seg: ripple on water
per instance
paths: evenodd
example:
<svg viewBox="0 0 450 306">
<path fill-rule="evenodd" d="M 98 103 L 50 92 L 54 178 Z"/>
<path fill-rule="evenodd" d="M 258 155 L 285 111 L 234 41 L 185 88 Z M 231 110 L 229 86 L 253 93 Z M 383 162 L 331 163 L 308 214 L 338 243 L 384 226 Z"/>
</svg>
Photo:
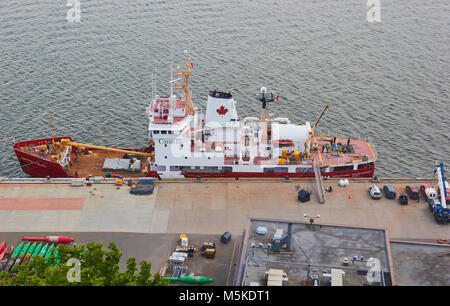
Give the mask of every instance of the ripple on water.
<svg viewBox="0 0 450 306">
<path fill-rule="evenodd" d="M 2 134 L 0 145 L 0 176 L 23 176 L 10 145 L 10 135 L 19 140 L 50 136 L 48 113 L 54 111 L 57 135 L 70 135 L 76 140 L 111 146 L 141 146 L 146 142 L 147 124 L 145 108 L 150 101 L 153 68 L 158 72 L 157 93 L 168 93 L 169 64 L 171 53 L 175 64 L 183 64 L 182 50 L 187 49 L 193 54 L 194 68 L 192 90 L 195 103 L 204 108 L 208 91 L 215 88 L 232 91 L 238 102 L 237 107 L 241 117 L 259 115 L 260 105 L 253 97 L 260 86 L 265 85 L 281 96 L 280 102 L 270 105 L 269 113 L 279 116 L 288 116 L 295 122 L 314 121 L 326 103 L 332 104 L 318 127 L 318 133 L 370 137 L 378 154 L 376 176 L 430 176 L 436 159 L 449 163 L 450 138 L 449 123 L 450 35 L 448 31 L 448 7 L 445 1 L 382 1 L 382 23 L 369 24 L 365 19 L 367 9 L 365 1 L 353 0 L 343 2 L 322 0 L 312 2 L 255 0 L 251 1 L 192 0 L 150 1 L 81 1 L 81 23 L 73 24 L 66 22 L 67 7 L 64 2 L 21 0 L 12 0 L 3 2 L 0 24 L 0 91 Z"/>
</svg>

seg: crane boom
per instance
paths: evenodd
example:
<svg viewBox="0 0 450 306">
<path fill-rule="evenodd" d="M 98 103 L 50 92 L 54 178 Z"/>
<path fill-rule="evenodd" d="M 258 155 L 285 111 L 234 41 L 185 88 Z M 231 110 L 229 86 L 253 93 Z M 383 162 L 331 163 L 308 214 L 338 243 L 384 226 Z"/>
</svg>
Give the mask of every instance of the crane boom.
<svg viewBox="0 0 450 306">
<path fill-rule="evenodd" d="M 443 208 L 447 208 L 446 201 L 447 193 L 445 181 L 444 170 L 443 162 L 436 162 L 437 173 L 438 179 L 438 184 L 440 192 L 441 201 L 441 205 Z"/>
<path fill-rule="evenodd" d="M 319 116 L 316 120 L 312 128 L 312 133 L 314 133 L 314 130 L 316 126 L 327 109 L 330 105 L 331 104 L 327 104 L 321 112 Z"/>
<path fill-rule="evenodd" d="M 61 144 L 65 146 L 72 146 L 83 147 L 91 149 L 103 150 L 122 153 L 138 155 L 141 156 L 154 158 L 154 154 L 152 153 L 146 153 L 128 150 L 118 149 L 92 145 L 75 142 L 73 142 L 68 139 L 61 139 Z"/>
<path fill-rule="evenodd" d="M 308 145 L 312 137 L 314 137 L 314 132 L 315 128 L 325 112 L 330 105 L 331 104 L 326 104 L 326 105 L 319 115 L 311 129 L 311 130 L 310 134 L 305 142 L 305 152 L 307 156 L 309 153 L 309 149 Z"/>
</svg>

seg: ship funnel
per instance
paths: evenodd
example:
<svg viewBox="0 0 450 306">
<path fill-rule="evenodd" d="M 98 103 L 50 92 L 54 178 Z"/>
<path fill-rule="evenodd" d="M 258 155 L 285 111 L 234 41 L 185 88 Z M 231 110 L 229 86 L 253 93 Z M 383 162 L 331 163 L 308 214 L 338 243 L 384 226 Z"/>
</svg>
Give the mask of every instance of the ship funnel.
<svg viewBox="0 0 450 306">
<path fill-rule="evenodd" d="M 225 92 L 214 90 L 209 93 L 208 98 L 206 113 L 205 122 L 205 126 L 212 128 L 220 127 L 224 127 L 230 122 L 234 122 L 238 121 L 238 118 L 235 105 L 235 102 L 230 92 Z"/>
</svg>

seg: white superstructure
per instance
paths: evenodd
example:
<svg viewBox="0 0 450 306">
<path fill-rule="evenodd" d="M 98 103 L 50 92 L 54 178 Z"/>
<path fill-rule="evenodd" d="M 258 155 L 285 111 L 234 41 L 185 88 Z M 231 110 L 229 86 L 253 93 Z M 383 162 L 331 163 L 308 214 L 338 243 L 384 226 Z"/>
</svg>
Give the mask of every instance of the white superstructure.
<svg viewBox="0 0 450 306">
<path fill-rule="evenodd" d="M 320 140 L 313 137 L 312 128 L 309 122 L 300 125 L 291 123 L 288 118 L 266 118 L 265 112 L 266 102 L 271 102 L 276 99 L 267 99 L 267 89 L 261 88 L 263 107 L 261 118 L 253 117 L 239 118 L 236 109 L 236 102 L 231 93 L 216 90 L 210 91 L 207 100 L 206 112 L 204 113 L 192 103 L 189 87 L 189 78 L 193 65 L 187 52 L 186 71 L 177 70 L 174 74 L 184 77 L 184 85 L 177 85 L 173 80 L 173 89 L 184 90 L 180 96 L 155 96 L 147 110 L 149 121 L 149 137 L 154 146 L 155 159 L 150 164 L 150 171 L 157 171 L 160 178 L 180 178 L 201 176 L 207 174 L 211 176 L 224 176 L 242 173 L 248 176 L 263 174 L 271 175 L 281 173 L 298 176 L 307 173 L 313 175 L 312 161 L 317 153 L 310 153 L 313 139 L 317 148 Z M 350 169 L 349 164 L 357 154 L 356 150 L 358 143 L 348 140 L 347 147 L 353 150 L 354 156 L 348 155 L 346 160 L 339 160 L 340 156 L 327 156 L 322 159 L 334 161 L 336 165 L 345 164 L 346 170 Z M 327 164 L 320 158 L 325 167 L 320 171 L 326 173 L 333 169 L 328 166 L 334 163 Z M 351 170 L 359 170 L 357 163 L 352 162 Z M 374 156 L 360 162 L 374 162 Z"/>
</svg>

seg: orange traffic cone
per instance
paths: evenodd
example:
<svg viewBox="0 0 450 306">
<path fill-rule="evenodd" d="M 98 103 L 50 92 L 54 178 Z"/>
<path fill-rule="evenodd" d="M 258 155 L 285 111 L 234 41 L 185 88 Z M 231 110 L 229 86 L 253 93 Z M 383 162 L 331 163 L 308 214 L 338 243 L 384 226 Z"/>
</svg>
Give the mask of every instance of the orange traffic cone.
<svg viewBox="0 0 450 306">
<path fill-rule="evenodd" d="M 351 199 L 351 195 L 349 193 L 348 199 L 350 200 Z"/>
</svg>

